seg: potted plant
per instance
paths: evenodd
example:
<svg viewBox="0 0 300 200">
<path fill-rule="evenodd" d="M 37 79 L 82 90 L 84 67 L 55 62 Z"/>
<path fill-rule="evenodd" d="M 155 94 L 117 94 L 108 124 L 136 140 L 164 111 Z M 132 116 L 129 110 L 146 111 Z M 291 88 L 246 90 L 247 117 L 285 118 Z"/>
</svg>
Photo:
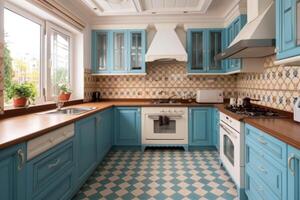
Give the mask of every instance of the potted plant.
<svg viewBox="0 0 300 200">
<path fill-rule="evenodd" d="M 9 99 L 13 99 L 13 105 L 16 107 L 24 107 L 34 102 L 36 97 L 37 93 L 35 86 L 31 83 L 26 82 L 24 83 L 12 83 L 12 85 L 8 88 L 7 92 L 7 96 Z"/>
<path fill-rule="evenodd" d="M 61 101 L 68 101 L 70 98 L 71 94 L 72 94 L 70 89 L 68 85 L 64 83 L 60 83 L 62 84 L 58 84 L 59 92 L 58 100 L 59 99 Z"/>
</svg>

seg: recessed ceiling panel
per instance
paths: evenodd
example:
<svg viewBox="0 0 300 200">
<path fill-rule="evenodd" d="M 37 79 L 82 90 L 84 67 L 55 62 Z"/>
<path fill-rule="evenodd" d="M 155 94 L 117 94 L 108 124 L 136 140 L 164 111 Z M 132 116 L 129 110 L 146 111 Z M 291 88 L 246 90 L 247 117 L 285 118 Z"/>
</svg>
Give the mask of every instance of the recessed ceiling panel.
<svg viewBox="0 0 300 200">
<path fill-rule="evenodd" d="M 183 12 L 188 13 L 199 13 L 204 14 L 213 0 L 80 0 L 82 1 L 99 16 L 104 15 L 108 15 L 112 14 L 116 15 L 137 14 L 142 15 L 140 14 L 145 14 L 145 15 L 154 13 L 159 14 L 182 14 Z"/>
</svg>

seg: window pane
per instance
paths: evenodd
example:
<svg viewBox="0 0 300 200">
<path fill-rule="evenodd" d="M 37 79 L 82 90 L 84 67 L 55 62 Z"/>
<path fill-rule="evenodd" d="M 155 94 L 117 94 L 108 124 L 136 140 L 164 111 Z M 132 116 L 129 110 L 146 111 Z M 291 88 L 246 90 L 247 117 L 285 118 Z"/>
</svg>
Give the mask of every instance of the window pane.
<svg viewBox="0 0 300 200">
<path fill-rule="evenodd" d="M 52 32 L 51 39 L 51 59 L 52 63 L 51 68 L 51 95 L 54 96 L 59 95 L 58 84 L 63 83 L 69 84 L 70 82 L 70 37 L 63 34 L 53 30 Z"/>
<path fill-rule="evenodd" d="M 12 82 L 22 83 L 25 82 L 30 82 L 34 84 L 38 92 L 38 96 L 40 96 L 40 68 L 41 58 L 40 60 L 41 52 L 41 26 L 34 22 L 7 9 L 4 9 L 4 21 L 5 43 L 5 50 L 4 59 L 6 60 L 5 65 L 5 89 L 7 89 Z M 6 105 L 11 103 L 7 98 L 5 99 Z"/>
<path fill-rule="evenodd" d="M 125 49 L 124 44 L 125 46 L 124 39 L 124 33 L 115 33 L 114 36 L 114 70 L 121 70 L 119 71 L 125 70 Z"/>
</svg>

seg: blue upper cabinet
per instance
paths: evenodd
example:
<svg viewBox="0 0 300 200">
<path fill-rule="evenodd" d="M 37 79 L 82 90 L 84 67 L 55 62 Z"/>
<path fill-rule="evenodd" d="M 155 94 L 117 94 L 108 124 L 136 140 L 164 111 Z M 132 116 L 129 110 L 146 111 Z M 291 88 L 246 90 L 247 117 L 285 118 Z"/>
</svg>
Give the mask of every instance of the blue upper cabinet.
<svg viewBox="0 0 300 200">
<path fill-rule="evenodd" d="M 208 108 L 202 107 L 204 108 L 190 108 L 189 111 L 189 145 L 192 146 L 199 146 L 197 147 L 204 146 L 211 146 L 212 144 L 212 108 Z"/>
<path fill-rule="evenodd" d="M 247 18 L 246 15 L 242 15 L 238 17 L 226 28 L 226 47 L 228 47 L 235 38 L 246 23 Z M 241 64 L 241 60 L 239 59 L 228 59 L 226 62 L 226 72 L 231 72 L 235 71 L 240 70 L 242 66 Z"/>
<path fill-rule="evenodd" d="M 222 29 L 189 29 L 187 35 L 187 39 L 188 61 L 188 73 L 222 73 L 223 71 L 222 63 L 214 59 L 214 56 L 222 51 L 223 43 L 223 33 Z"/>
<path fill-rule="evenodd" d="M 114 145 L 119 146 L 137 146 L 141 144 L 141 121 L 140 108 L 132 107 L 117 107 L 115 108 L 114 125 L 115 129 L 114 136 Z"/>
<path fill-rule="evenodd" d="M 145 68 L 146 64 L 145 64 L 146 44 L 146 39 L 145 34 L 146 36 L 146 31 L 144 30 L 139 30 L 135 31 L 129 31 L 129 52 L 128 50 L 129 56 L 128 55 L 129 61 L 129 71 L 132 73 L 141 73 L 145 72 Z"/>
<path fill-rule="evenodd" d="M 300 28 L 298 27 L 300 22 L 300 0 L 276 0 L 276 31 L 277 53 L 277 59 L 283 59 L 291 57 L 300 55 Z"/>
<path fill-rule="evenodd" d="M 146 73 L 145 64 L 146 40 L 146 30 L 93 30 L 92 33 L 92 66 L 94 73 L 99 74 L 117 74 L 140 73 Z"/>
<path fill-rule="evenodd" d="M 299 200 L 300 198 L 300 150 L 294 148 L 290 146 L 288 148 L 288 200 Z"/>
<path fill-rule="evenodd" d="M 7 200 L 23 200 L 25 196 L 26 192 L 26 167 L 25 169 L 26 158 L 25 154 L 26 150 L 25 145 L 21 144 L 23 145 L 19 145 L 6 149 L 0 151 L 0 199 Z"/>
</svg>

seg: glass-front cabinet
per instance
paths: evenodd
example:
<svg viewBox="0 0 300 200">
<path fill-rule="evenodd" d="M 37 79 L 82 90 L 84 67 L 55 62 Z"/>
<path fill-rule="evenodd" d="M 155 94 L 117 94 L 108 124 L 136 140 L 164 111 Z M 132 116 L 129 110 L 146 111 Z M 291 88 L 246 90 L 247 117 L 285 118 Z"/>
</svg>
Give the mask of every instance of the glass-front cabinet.
<svg viewBox="0 0 300 200">
<path fill-rule="evenodd" d="M 300 56 L 300 0 L 276 0 L 276 37 L 277 59 L 284 59 L 297 56 Z"/>
<path fill-rule="evenodd" d="M 146 33 L 145 30 L 93 30 L 92 33 L 92 61 L 93 73 L 98 74 L 121 74 L 138 73 L 142 73 L 142 74 L 146 72 L 145 67 L 146 37 Z"/>
<path fill-rule="evenodd" d="M 212 30 L 214 31 L 209 31 L 209 66 L 208 64 L 209 71 L 222 71 L 222 65 L 221 60 L 217 61 L 215 58 L 216 55 L 222 52 L 222 31 L 216 31 Z"/>
<path fill-rule="evenodd" d="M 223 42 L 223 29 L 189 29 L 187 35 L 188 33 L 188 73 L 220 73 L 224 72 L 221 61 L 216 61 L 214 57 L 218 54 L 222 52 Z"/>
<path fill-rule="evenodd" d="M 113 71 L 119 72 L 123 72 L 126 71 L 126 59 L 125 38 L 126 32 L 114 32 L 113 35 Z"/>
<path fill-rule="evenodd" d="M 145 71 L 145 60 L 144 56 L 146 52 L 145 46 L 146 42 L 145 35 L 145 31 L 131 31 L 129 34 L 130 51 L 129 52 L 129 63 L 130 71 L 133 72 L 141 72 Z"/>
</svg>

